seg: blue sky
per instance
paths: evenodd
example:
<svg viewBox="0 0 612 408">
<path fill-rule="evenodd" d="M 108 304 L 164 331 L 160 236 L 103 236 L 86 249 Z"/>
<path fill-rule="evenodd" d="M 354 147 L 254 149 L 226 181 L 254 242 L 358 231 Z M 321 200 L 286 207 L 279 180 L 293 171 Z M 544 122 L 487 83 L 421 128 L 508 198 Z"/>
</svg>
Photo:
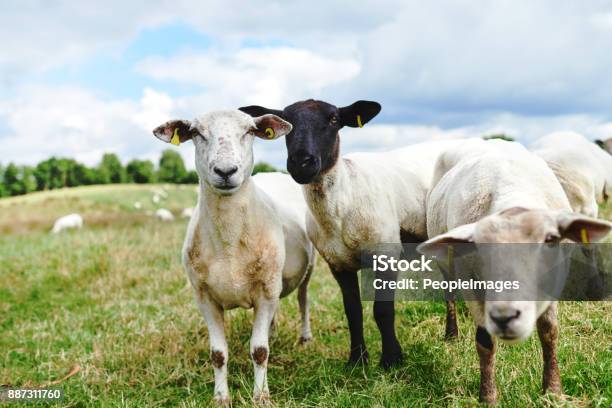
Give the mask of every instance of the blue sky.
<svg viewBox="0 0 612 408">
<path fill-rule="evenodd" d="M 591 138 L 612 136 L 612 75 L 612 2 L 602 1 L 441 1 L 437 2 L 397 1 L 329 2 L 324 3 L 275 1 L 260 3 L 241 1 L 177 1 L 113 1 L 93 3 L 29 1 L 0 4 L 0 35 L 11 40 L 0 45 L 0 161 L 31 164 L 53 155 L 72 157 L 94 165 L 104 152 L 116 152 L 124 161 L 134 158 L 156 159 L 165 147 L 149 133 L 154 126 L 171 118 L 191 118 L 212 109 L 232 108 L 255 103 L 277 108 L 310 96 L 344 106 L 358 99 L 378 100 L 384 106 L 381 115 L 363 129 L 342 130 L 342 152 L 388 149 L 433 138 L 476 136 L 494 132 L 507 132 L 527 144 L 549 132 L 564 130 L 578 131 Z M 256 143 L 256 158 L 284 166 L 284 142 Z M 192 147 L 188 144 L 178 148 L 192 167 Z"/>
</svg>

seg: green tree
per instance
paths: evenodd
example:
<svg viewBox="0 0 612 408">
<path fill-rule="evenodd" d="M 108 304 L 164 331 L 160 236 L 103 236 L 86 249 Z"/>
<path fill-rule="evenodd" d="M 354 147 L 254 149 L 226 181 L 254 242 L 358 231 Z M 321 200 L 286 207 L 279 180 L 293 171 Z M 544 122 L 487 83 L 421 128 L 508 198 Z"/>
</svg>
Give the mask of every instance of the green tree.
<svg viewBox="0 0 612 408">
<path fill-rule="evenodd" d="M 36 181 L 36 190 L 42 190 L 53 189 L 65 187 L 73 187 L 86 184 L 94 184 L 97 180 L 93 170 L 88 168 L 72 159 L 51 157 L 51 158 L 39 163 L 33 171 L 33 175 Z"/>
<path fill-rule="evenodd" d="M 1 163 L 0 166 L 0 198 L 8 196 L 8 192 L 5 187 L 4 182 L 4 168 Z"/>
<path fill-rule="evenodd" d="M 54 159 L 49 159 L 42 162 L 38 163 L 34 171 L 34 175 L 36 180 L 37 186 L 38 191 L 46 190 L 51 188 L 51 181 L 50 183 L 51 175 L 51 165 L 50 161 Z"/>
<path fill-rule="evenodd" d="M 22 194 L 22 184 L 20 181 L 19 169 L 14 163 L 9 163 L 5 170 L 3 177 L 4 186 L 9 196 L 13 196 L 17 195 Z"/>
<path fill-rule="evenodd" d="M 183 179 L 183 183 L 190 184 L 198 184 L 199 182 L 199 177 L 196 171 L 195 170 L 192 170 L 188 171 L 186 176 L 184 180 Z"/>
<path fill-rule="evenodd" d="M 252 172 L 252 176 L 258 173 L 272 172 L 275 172 L 280 171 L 275 168 L 275 167 L 268 163 L 261 161 L 255 164 Z"/>
<path fill-rule="evenodd" d="M 155 173 L 154 164 L 149 160 L 140 160 L 134 159 L 127 164 L 126 169 L 128 181 L 136 183 L 151 183 L 155 182 Z"/>
<path fill-rule="evenodd" d="M 126 178 L 125 174 L 125 170 L 122 165 L 117 155 L 113 153 L 107 153 L 103 155 L 103 156 L 100 164 L 97 169 L 98 173 L 98 182 L 102 184 L 119 183 L 124 182 Z"/>
<path fill-rule="evenodd" d="M 500 134 L 496 134 L 486 135 L 482 137 L 484 140 L 499 139 L 511 142 L 514 142 L 515 140 L 513 137 L 502 133 L 498 133 Z"/>
<path fill-rule="evenodd" d="M 175 151 L 167 149 L 163 151 L 159 161 L 158 180 L 162 182 L 181 183 L 185 180 L 187 173 L 182 157 Z"/>
<path fill-rule="evenodd" d="M 22 166 L 19 168 L 20 172 L 19 176 L 22 186 L 22 190 L 21 194 L 24 194 L 35 191 L 37 186 L 36 179 L 34 176 L 34 168 L 27 166 Z"/>
<path fill-rule="evenodd" d="M 72 183 L 73 182 L 75 186 L 84 185 L 91 185 L 96 183 L 97 179 L 97 174 L 95 170 L 87 167 L 81 163 L 75 162 L 71 169 L 71 173 L 70 178 Z"/>
</svg>

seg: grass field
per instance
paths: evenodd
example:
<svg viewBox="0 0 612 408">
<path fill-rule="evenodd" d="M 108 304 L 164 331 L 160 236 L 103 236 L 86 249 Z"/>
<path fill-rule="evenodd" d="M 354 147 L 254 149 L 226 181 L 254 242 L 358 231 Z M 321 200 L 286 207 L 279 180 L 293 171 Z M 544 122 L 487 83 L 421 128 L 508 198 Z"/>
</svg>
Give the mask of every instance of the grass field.
<svg viewBox="0 0 612 408">
<path fill-rule="evenodd" d="M 214 379 L 208 356 L 208 341 L 204 322 L 196 308 L 180 262 L 180 250 L 187 222 L 183 220 L 162 224 L 143 213 L 153 209 L 151 186 L 106 186 L 37 194 L 0 201 L 0 384 L 34 387 L 62 378 L 77 365 L 81 371 L 60 382 L 66 396 L 62 406 L 210 406 Z M 398 334 L 405 352 L 405 364 L 386 373 L 377 367 L 381 343 L 372 315 L 372 303 L 365 302 L 366 339 L 371 355 L 372 366 L 350 370 L 344 367 L 348 344 L 348 330 L 343 313 L 340 292 L 327 269 L 320 260 L 310 287 L 314 341 L 298 346 L 299 321 L 295 294 L 282 301 L 278 329 L 271 342 L 271 357 L 268 375 L 273 402 L 279 406 L 343 407 L 450 406 L 478 405 L 478 362 L 473 343 L 474 332 L 465 308 L 459 309 L 460 340 L 448 344 L 442 340 L 444 304 L 431 302 L 397 303 Z M 537 335 L 521 345 L 499 347 L 497 379 L 501 406 L 549 405 L 612 406 L 612 303 L 565 303 L 560 306 L 561 334 L 558 352 L 565 395 L 563 399 L 540 395 L 541 359 Z M 252 365 L 248 353 L 252 311 L 232 310 L 228 320 L 230 388 L 235 406 L 251 405 Z M 194 186 L 165 186 L 170 198 L 160 204 L 176 213 L 196 202 Z M 76 211 L 84 215 L 85 229 L 53 236 L 48 233 L 56 216 Z M 612 218 L 612 205 L 601 210 L 608 219 Z M 136 199 L 146 207 L 139 212 L 132 207 Z"/>
</svg>

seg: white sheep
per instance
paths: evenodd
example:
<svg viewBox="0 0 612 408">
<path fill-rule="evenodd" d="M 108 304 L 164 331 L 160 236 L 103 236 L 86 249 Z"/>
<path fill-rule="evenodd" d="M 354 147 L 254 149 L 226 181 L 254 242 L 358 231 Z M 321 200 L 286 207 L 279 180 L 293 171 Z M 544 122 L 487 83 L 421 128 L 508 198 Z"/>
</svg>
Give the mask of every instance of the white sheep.
<svg viewBox="0 0 612 408">
<path fill-rule="evenodd" d="M 429 195 L 427 213 L 427 229 L 431 239 L 418 246 L 419 252 L 445 260 L 449 252 L 446 244 L 473 243 L 477 245 L 485 243 L 536 243 L 553 242 L 564 237 L 579 242 L 584 233 L 592 242 L 603 238 L 610 230 L 611 224 L 571 212 L 570 204 L 554 174 L 543 160 L 526 150 L 516 149 L 511 152 L 486 148 L 456 161 L 454 166 L 446 171 Z M 494 367 L 496 337 L 511 343 L 528 338 L 536 325 L 544 353 L 543 391 L 561 393 L 561 384 L 556 355 L 558 330 L 556 301 L 503 301 L 467 301 L 471 314 L 476 324 L 476 346 L 480 360 L 480 400 L 493 405 L 497 398 Z M 517 273 L 538 278 L 538 257 L 506 257 L 495 266 L 509 275 Z M 446 168 L 449 161 L 443 152 L 437 163 Z"/>
<path fill-rule="evenodd" d="M 58 218 L 55 222 L 51 232 L 54 234 L 56 234 L 64 230 L 71 229 L 79 229 L 83 227 L 83 220 L 82 215 L 75 213 Z"/>
<path fill-rule="evenodd" d="M 151 199 L 154 204 L 159 204 L 161 200 L 160 194 L 159 196 L 156 192 L 152 197 Z"/>
<path fill-rule="evenodd" d="M 590 216 L 596 217 L 598 213 L 598 203 L 605 201 L 612 192 L 612 157 L 603 150 L 580 134 L 573 132 L 557 132 L 545 136 L 535 142 L 530 146 L 530 150 L 545 160 L 556 175 L 566 194 L 574 211 Z"/>
<path fill-rule="evenodd" d="M 162 199 L 166 199 L 168 198 L 168 194 L 166 190 L 163 188 L 155 188 L 151 190 L 154 194 L 159 196 Z"/>
<path fill-rule="evenodd" d="M 339 131 L 343 126 L 359 127 L 364 125 L 378 114 L 381 108 L 377 102 L 359 101 L 349 106 L 340 108 L 322 101 L 308 100 L 292 104 L 281 111 L 255 106 L 239 108 L 251 115 L 273 114 L 280 115 L 295 127 L 286 140 L 288 151 L 287 168 L 294 180 L 303 185 L 303 191 L 311 211 L 307 217 L 307 229 L 310 238 L 321 255 L 325 258 L 341 290 L 350 333 L 350 347 L 349 364 L 369 361 L 363 334 L 363 321 L 357 272 L 361 267 L 361 252 L 379 243 L 421 242 L 426 239 L 425 206 L 426 196 L 431 184 L 435 161 L 440 151 L 460 143 L 456 140 L 425 143 L 383 153 L 358 153 L 339 157 L 340 143 Z M 374 316 L 382 337 L 381 367 L 387 368 L 402 361 L 402 350 L 395 333 L 393 302 L 387 300 L 393 293 L 379 293 L 386 299 L 374 302 Z"/>
<path fill-rule="evenodd" d="M 162 208 L 155 210 L 155 217 L 159 220 L 163 222 L 169 222 L 174 220 L 174 216 L 169 210 Z"/>
<path fill-rule="evenodd" d="M 184 208 L 181 213 L 181 218 L 190 218 L 192 217 L 194 212 L 194 208 L 190 207 L 186 207 L 188 208 Z"/>
<path fill-rule="evenodd" d="M 209 333 L 211 357 L 215 375 L 214 397 L 217 403 L 229 406 L 230 400 L 227 379 L 228 349 L 224 331 L 224 310 L 237 307 L 254 308 L 255 314 L 250 345 L 250 352 L 254 367 L 254 399 L 259 402 L 268 400 L 267 366 L 269 353 L 269 330 L 281 299 L 297 288 L 302 322 L 300 339 L 305 341 L 311 338 L 308 310 L 307 287 L 313 267 L 314 250 L 305 231 L 305 215 L 307 208 L 298 186 L 285 174 L 262 174 L 252 177 L 254 136 L 270 140 L 286 134 L 291 130 L 291 125 L 274 115 L 264 115 L 255 119 L 239 111 L 215 111 L 202 116 L 192 121 L 174 120 L 163 124 L 154 130 L 154 135 L 168 143 L 174 138 L 181 142 L 191 139 L 195 145 L 195 161 L 200 180 L 199 200 L 189 224 L 183 250 L 183 264 L 194 289 L 196 301 L 206 321 Z"/>
<path fill-rule="evenodd" d="M 135 203 L 134 201 L 133 207 L 138 210 L 142 208 L 142 205 L 140 201 L 136 201 Z"/>
</svg>

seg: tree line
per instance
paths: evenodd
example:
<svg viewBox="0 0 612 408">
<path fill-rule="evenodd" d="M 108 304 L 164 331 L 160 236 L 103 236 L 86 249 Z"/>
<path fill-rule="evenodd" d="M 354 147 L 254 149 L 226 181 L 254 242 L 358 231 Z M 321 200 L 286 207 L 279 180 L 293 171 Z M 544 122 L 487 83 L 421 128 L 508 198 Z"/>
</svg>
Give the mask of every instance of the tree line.
<svg viewBox="0 0 612 408">
<path fill-rule="evenodd" d="M 73 159 L 52 157 L 39 163 L 35 166 L 17 165 L 13 163 L 3 166 L 0 162 L 0 197 L 16 196 L 31 192 L 86 185 L 125 183 L 161 183 L 193 184 L 198 183 L 198 174 L 193 170 L 187 170 L 180 154 L 172 150 L 164 150 L 156 167 L 152 161 L 133 159 L 124 166 L 116 154 L 110 153 L 104 154 L 99 164 L 93 167 L 89 167 Z M 256 164 L 253 173 L 271 171 L 277 171 L 274 167 L 266 163 L 261 162 Z"/>
</svg>

